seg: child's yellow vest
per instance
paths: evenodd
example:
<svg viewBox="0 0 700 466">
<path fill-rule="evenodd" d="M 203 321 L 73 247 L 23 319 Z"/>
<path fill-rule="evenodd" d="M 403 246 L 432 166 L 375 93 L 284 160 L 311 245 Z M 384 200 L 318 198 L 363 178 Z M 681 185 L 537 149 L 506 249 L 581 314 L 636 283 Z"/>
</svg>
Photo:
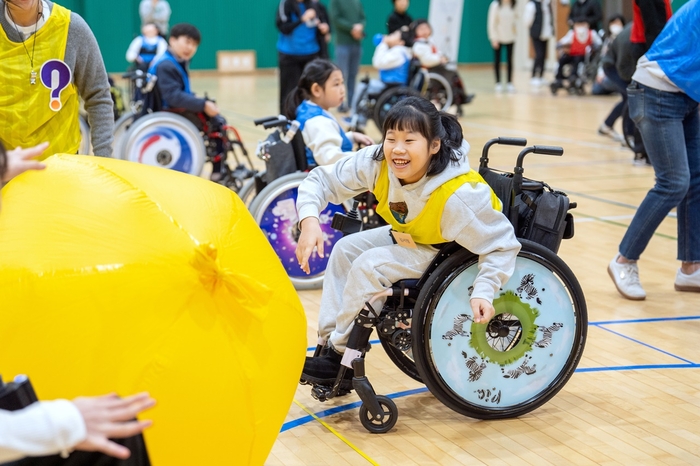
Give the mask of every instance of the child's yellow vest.
<svg viewBox="0 0 700 466">
<path fill-rule="evenodd" d="M 80 144 L 79 111 L 78 96 L 70 68 L 63 62 L 70 23 L 70 11 L 54 3 L 50 17 L 34 36 L 30 36 L 23 44 L 10 41 L 4 30 L 0 27 L 0 74 L 4 88 L 0 94 L 0 139 L 8 150 L 18 146 L 29 147 L 48 141 L 50 145 L 43 155 L 43 159 L 56 153 L 77 153 Z M 33 85 L 31 77 L 32 69 L 36 74 Z"/>
<path fill-rule="evenodd" d="M 473 170 L 452 179 L 443 184 L 431 193 L 428 201 L 421 212 L 412 220 L 406 223 L 400 223 L 390 211 L 388 197 L 389 185 L 388 168 L 386 160 L 382 160 L 379 178 L 373 193 L 377 199 L 377 213 L 397 231 L 410 234 L 415 243 L 422 244 L 438 244 L 448 242 L 442 237 L 440 224 L 445 205 L 448 199 L 458 188 L 467 183 L 474 185 L 478 183 L 488 184 L 477 172 Z M 492 189 L 491 196 L 492 207 L 496 210 L 502 211 L 502 204 Z"/>
</svg>

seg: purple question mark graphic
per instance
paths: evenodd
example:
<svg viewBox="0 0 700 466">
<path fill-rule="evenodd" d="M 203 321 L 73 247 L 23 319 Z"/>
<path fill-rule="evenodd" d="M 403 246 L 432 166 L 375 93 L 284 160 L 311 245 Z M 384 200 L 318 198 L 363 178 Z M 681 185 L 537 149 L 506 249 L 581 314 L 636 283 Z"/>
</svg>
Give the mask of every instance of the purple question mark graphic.
<svg viewBox="0 0 700 466">
<path fill-rule="evenodd" d="M 62 60 L 52 59 L 45 62 L 42 66 L 40 72 L 40 78 L 43 85 L 52 91 L 49 106 L 52 111 L 57 112 L 62 108 L 62 103 L 60 99 L 61 92 L 70 84 L 72 75 L 71 69 Z"/>
</svg>

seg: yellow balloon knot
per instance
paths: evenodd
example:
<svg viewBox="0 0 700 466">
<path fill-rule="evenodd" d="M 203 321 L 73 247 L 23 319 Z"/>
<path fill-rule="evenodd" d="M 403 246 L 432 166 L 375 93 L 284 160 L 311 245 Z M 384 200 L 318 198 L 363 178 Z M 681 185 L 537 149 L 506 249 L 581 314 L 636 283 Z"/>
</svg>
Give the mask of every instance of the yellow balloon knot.
<svg viewBox="0 0 700 466">
<path fill-rule="evenodd" d="M 201 243 L 196 247 L 192 265 L 199 273 L 199 278 L 204 288 L 211 293 L 215 293 L 220 289 L 226 290 L 237 298 L 239 302 L 248 304 L 252 306 L 251 310 L 255 316 L 264 319 L 264 315 L 257 315 L 263 311 L 257 308 L 266 306 L 273 294 L 271 289 L 263 283 L 254 281 L 247 275 L 230 268 L 222 267 L 219 260 L 217 247 L 210 243 Z"/>
</svg>

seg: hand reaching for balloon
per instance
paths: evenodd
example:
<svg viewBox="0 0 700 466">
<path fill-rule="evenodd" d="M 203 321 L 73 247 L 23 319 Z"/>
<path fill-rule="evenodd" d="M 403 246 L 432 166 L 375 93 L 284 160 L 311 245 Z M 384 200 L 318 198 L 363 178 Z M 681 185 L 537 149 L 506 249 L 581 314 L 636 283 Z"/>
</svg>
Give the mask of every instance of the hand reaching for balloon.
<svg viewBox="0 0 700 466">
<path fill-rule="evenodd" d="M 96 397 L 80 397 L 73 400 L 74 405 L 78 408 L 84 420 L 86 426 L 87 436 L 85 440 L 75 446 L 76 450 L 89 451 L 98 451 L 117 458 L 126 459 L 131 455 L 129 449 L 110 440 L 110 438 L 127 438 L 138 434 L 151 425 L 151 421 L 141 421 L 135 420 L 137 414 L 154 406 L 156 402 L 146 392 L 121 399 L 115 394 Z"/>
<path fill-rule="evenodd" d="M 49 144 L 47 141 L 34 147 L 25 149 L 20 147 L 6 152 L 7 160 L 7 165 L 4 177 L 0 182 L 1 183 L 9 182 L 11 179 L 28 170 L 41 170 L 45 168 L 44 164 L 33 159 L 39 156 L 45 151 Z"/>
<path fill-rule="evenodd" d="M 315 217 L 305 217 L 300 224 L 301 234 L 297 243 L 296 256 L 301 269 L 309 275 L 310 271 L 308 260 L 316 246 L 319 257 L 324 258 L 324 242 L 323 233 L 320 227 L 319 219 Z"/>
</svg>

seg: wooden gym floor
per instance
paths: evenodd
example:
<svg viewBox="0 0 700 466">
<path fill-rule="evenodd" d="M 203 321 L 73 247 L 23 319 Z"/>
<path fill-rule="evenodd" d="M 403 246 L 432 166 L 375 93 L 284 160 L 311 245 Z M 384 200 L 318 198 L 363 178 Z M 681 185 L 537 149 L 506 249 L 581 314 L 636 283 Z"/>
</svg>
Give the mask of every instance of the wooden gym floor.
<svg viewBox="0 0 700 466">
<path fill-rule="evenodd" d="M 523 71 L 516 73 L 516 94 L 495 94 L 491 67 L 461 69 L 470 92 L 478 94 L 473 104 L 467 105 L 461 122 L 471 147 L 470 160 L 475 168 L 484 142 L 496 136 L 527 137 L 529 144 L 562 145 L 566 152 L 562 159 L 531 154 L 526 159 L 525 176 L 546 181 L 577 201 L 575 238 L 563 242 L 560 255 L 579 279 L 586 297 L 590 324 L 585 352 L 578 369 L 564 389 L 543 407 L 521 418 L 496 421 L 479 421 L 459 415 L 437 401 L 423 386 L 404 375 L 376 344 L 368 359 L 368 375 L 377 393 L 393 396 L 399 410 L 398 425 L 385 435 L 368 434 L 358 421 L 358 397 L 354 394 L 321 403 L 311 398 L 309 386 L 299 386 L 285 422 L 266 465 L 458 465 L 604 465 L 622 464 L 699 465 L 700 457 L 700 294 L 674 292 L 677 222 L 673 213 L 663 222 L 640 261 L 640 276 L 649 298 L 641 302 L 626 301 L 617 293 L 606 271 L 629 222 L 654 179 L 652 168 L 632 166 L 632 153 L 596 130 L 618 98 L 614 97 L 551 95 L 547 86 L 537 92 L 529 90 L 529 75 Z M 224 115 L 238 130 L 252 156 L 257 142 L 268 133 L 252 124 L 253 119 L 277 113 L 277 77 L 271 72 L 238 76 L 194 75 L 192 89 L 216 97 Z M 307 314 L 309 348 L 314 347 L 321 290 L 299 292 Z M 490 166 L 512 171 L 518 148 L 493 147 Z M 369 135 L 378 139 L 379 134 L 370 122 Z"/>
</svg>

